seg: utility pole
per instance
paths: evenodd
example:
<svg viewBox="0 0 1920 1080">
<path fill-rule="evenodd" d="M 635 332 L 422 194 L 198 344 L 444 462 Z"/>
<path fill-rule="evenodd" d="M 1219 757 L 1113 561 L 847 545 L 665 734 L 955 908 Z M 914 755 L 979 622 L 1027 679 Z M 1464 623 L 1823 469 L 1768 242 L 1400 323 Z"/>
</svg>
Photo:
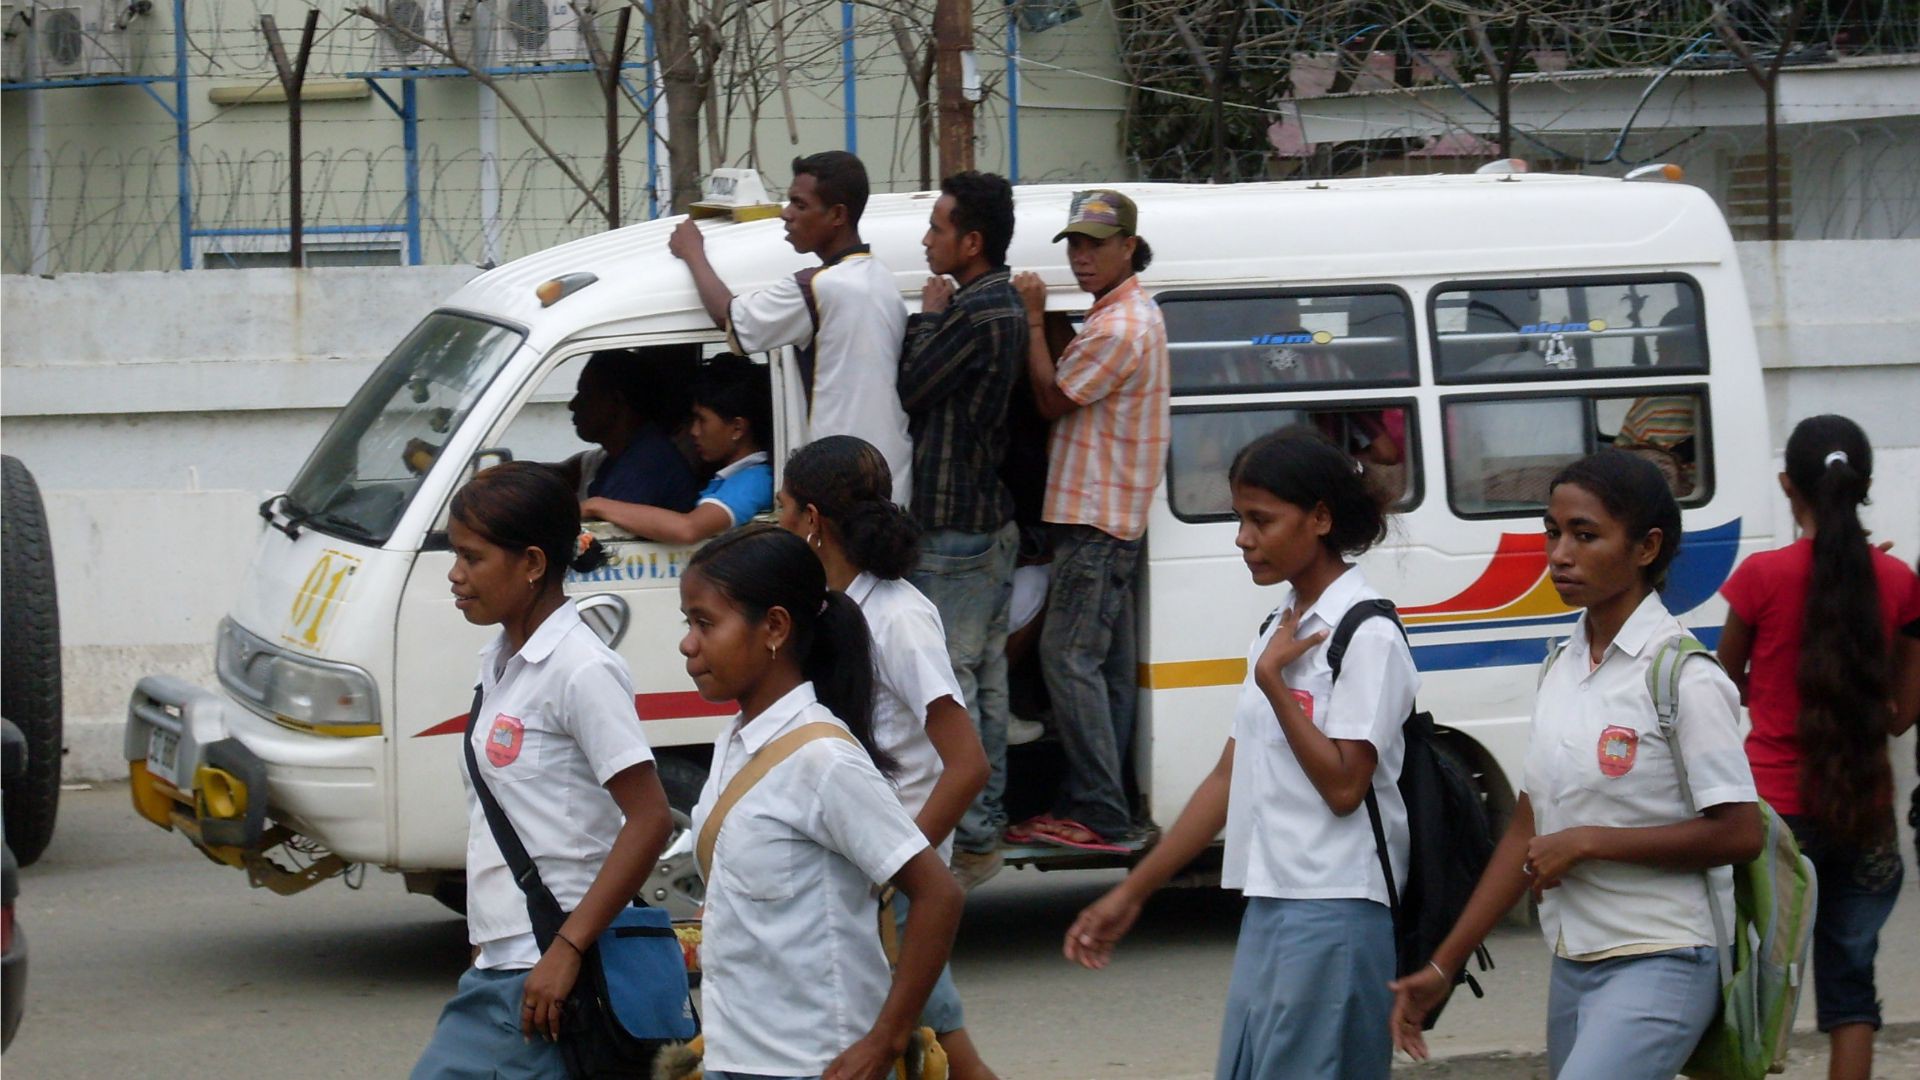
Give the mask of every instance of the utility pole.
<svg viewBox="0 0 1920 1080">
<path fill-rule="evenodd" d="M 261 15 L 260 25 L 269 47 L 270 55 L 289 106 L 289 185 L 290 215 L 289 243 L 290 265 L 297 269 L 304 265 L 304 230 L 302 203 L 302 152 L 301 131 L 303 87 L 320 11 L 313 7 L 307 13 L 296 59 L 290 63 L 273 15 Z"/>
<path fill-rule="evenodd" d="M 968 97 L 965 85 L 967 55 L 973 51 L 973 26 L 971 0 L 936 0 L 933 26 L 936 52 L 935 74 L 938 92 L 939 169 L 942 177 L 974 167 L 974 102 Z"/>
</svg>

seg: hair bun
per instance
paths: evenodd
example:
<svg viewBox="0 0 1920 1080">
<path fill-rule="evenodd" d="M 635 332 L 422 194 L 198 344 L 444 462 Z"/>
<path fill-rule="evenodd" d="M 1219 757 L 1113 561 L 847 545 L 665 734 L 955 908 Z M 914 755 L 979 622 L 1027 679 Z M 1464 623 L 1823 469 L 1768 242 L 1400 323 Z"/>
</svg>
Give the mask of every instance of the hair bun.
<svg viewBox="0 0 1920 1080">
<path fill-rule="evenodd" d="M 609 552 L 599 539 L 590 533 L 584 531 L 579 534 L 574 556 L 568 566 L 572 571 L 583 574 L 592 572 L 605 566 L 609 560 Z"/>
</svg>

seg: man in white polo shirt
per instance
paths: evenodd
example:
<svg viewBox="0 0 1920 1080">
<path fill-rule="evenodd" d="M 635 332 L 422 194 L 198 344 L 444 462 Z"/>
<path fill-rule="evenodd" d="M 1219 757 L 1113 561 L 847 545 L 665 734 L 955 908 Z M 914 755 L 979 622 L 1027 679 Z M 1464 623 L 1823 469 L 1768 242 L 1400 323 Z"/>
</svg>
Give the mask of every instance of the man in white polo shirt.
<svg viewBox="0 0 1920 1080">
<path fill-rule="evenodd" d="M 843 151 L 826 151 L 793 160 L 794 176 L 782 214 L 787 240 L 797 251 L 818 256 L 823 262 L 759 291 L 736 297 L 707 260 L 703 234 L 690 218 L 678 225 L 669 241 L 669 250 L 688 264 L 705 310 L 727 331 L 734 350 L 748 354 L 790 345 L 798 348 L 800 373 L 809 399 L 809 440 L 842 433 L 859 437 L 879 448 L 893 474 L 893 500 L 906 506 L 911 494 L 911 447 L 907 418 L 895 390 L 908 313 L 894 277 L 861 240 L 858 225 L 870 191 L 866 172 L 858 157 Z"/>
</svg>

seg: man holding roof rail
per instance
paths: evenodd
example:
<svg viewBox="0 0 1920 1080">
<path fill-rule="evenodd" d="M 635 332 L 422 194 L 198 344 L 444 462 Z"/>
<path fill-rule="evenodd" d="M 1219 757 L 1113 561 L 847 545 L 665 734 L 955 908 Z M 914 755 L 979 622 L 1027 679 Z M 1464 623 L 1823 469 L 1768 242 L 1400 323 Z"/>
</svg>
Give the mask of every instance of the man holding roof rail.
<svg viewBox="0 0 1920 1080">
<path fill-rule="evenodd" d="M 785 346 L 798 347 L 800 374 L 809 404 L 809 441 L 838 433 L 856 436 L 879 448 L 893 476 L 893 501 L 906 506 L 911 494 L 911 448 L 907 419 L 896 393 L 896 378 L 907 313 L 892 272 L 876 259 L 859 234 L 859 222 L 869 196 L 868 176 L 860 158 L 843 151 L 827 151 L 794 159 L 788 201 L 781 214 L 788 242 L 798 252 L 818 256 L 822 262 L 756 292 L 736 297 L 707 259 L 703 234 L 690 218 L 677 226 L 669 240 L 669 251 L 688 264 L 706 312 L 726 331 L 734 351 L 753 354 Z"/>
<path fill-rule="evenodd" d="M 1052 527 L 1054 554 L 1051 588 L 1041 643 L 1042 669 L 1067 761 L 1067 778 L 1053 814 L 1044 814 L 1007 830 L 1012 843 L 1037 842 L 1091 851 L 1122 852 L 1139 846 L 1123 777 L 1123 764 L 1133 737 L 1137 692 L 1134 590 L 1151 498 L 1164 476 L 1170 432 L 1170 362 L 1164 320 L 1136 277 L 1152 260 L 1151 248 L 1137 233 L 1137 207 L 1126 195 L 1109 189 L 1075 192 L 1065 227 L 1054 239 L 1068 241 L 1068 262 L 1080 287 L 1095 296 L 1082 329 L 1055 362 L 1044 331 L 1046 285 L 1036 274 L 1022 273 L 1014 281 L 1028 312 L 1028 376 L 1039 412 L 1053 421 L 1043 518 Z"/>
</svg>

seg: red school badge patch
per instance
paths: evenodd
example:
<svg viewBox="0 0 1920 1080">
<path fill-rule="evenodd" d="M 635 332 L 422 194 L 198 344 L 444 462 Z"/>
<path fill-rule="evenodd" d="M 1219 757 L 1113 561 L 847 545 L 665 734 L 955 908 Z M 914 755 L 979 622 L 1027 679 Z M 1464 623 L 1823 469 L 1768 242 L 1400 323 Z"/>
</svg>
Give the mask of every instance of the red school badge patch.
<svg viewBox="0 0 1920 1080">
<path fill-rule="evenodd" d="M 1314 718 L 1314 697 L 1310 692 L 1299 689 L 1291 689 L 1291 693 L 1295 701 L 1308 721 L 1312 722 Z"/>
<path fill-rule="evenodd" d="M 1628 727 L 1613 725 L 1604 729 L 1599 738 L 1596 751 L 1599 768 L 1604 775 L 1610 778 L 1619 778 L 1632 770 L 1637 754 L 1638 732 Z"/>
<path fill-rule="evenodd" d="M 496 767 L 504 767 L 516 760 L 522 749 L 524 734 L 524 723 L 518 718 L 501 714 L 496 717 L 486 739 L 485 751 L 489 762 Z"/>
</svg>

